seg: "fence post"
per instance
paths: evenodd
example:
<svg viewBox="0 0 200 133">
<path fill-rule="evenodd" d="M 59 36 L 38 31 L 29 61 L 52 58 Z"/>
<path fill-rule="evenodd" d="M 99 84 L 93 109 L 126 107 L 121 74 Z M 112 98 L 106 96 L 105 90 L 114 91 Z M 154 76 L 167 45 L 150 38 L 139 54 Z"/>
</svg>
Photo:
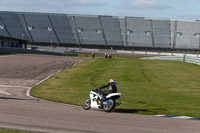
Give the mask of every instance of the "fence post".
<svg viewBox="0 0 200 133">
<path fill-rule="evenodd" d="M 185 62 L 186 59 L 186 55 L 183 56 L 183 61 Z"/>
</svg>

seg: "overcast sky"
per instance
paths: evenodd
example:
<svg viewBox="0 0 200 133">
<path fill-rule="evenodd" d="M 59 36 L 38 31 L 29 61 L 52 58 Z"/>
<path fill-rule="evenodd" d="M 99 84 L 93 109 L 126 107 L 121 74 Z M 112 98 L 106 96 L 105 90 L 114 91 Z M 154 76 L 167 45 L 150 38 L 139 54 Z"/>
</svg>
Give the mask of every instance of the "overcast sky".
<svg viewBox="0 0 200 133">
<path fill-rule="evenodd" d="M 122 16 L 148 17 L 158 18 L 177 19 L 196 19 L 200 20 L 200 0 L 0 0 L 0 11 L 8 11 L 37 12 L 54 13 L 77 14 L 105 15 Z"/>
</svg>

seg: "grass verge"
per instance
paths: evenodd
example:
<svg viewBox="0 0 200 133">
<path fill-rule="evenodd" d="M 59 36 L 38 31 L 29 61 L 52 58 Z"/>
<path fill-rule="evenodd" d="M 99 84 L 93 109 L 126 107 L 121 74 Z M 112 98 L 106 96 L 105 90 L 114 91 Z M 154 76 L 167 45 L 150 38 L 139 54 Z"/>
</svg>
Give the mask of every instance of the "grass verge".
<svg viewBox="0 0 200 133">
<path fill-rule="evenodd" d="M 82 105 L 85 100 L 89 97 L 89 93 L 91 89 L 98 87 L 104 84 L 111 78 L 115 78 L 118 88 L 118 92 L 122 92 L 123 96 L 120 100 L 123 104 L 116 108 L 116 111 L 151 115 L 162 114 L 179 115 L 196 117 L 200 117 L 200 91 L 199 70 L 200 66 L 193 64 L 183 62 L 169 61 L 159 61 L 143 60 L 135 58 L 126 58 L 124 59 L 93 59 L 87 60 L 73 67 L 63 71 L 55 75 L 49 79 L 39 85 L 35 87 L 31 90 L 31 95 L 44 99 L 59 102 L 77 105 Z"/>
<path fill-rule="evenodd" d="M 20 131 L 14 130 L 2 129 L 0 129 L 0 133 L 30 133 L 28 132 Z"/>
<path fill-rule="evenodd" d="M 12 55 L 14 54 L 0 54 L 0 56 L 5 56 Z"/>
</svg>

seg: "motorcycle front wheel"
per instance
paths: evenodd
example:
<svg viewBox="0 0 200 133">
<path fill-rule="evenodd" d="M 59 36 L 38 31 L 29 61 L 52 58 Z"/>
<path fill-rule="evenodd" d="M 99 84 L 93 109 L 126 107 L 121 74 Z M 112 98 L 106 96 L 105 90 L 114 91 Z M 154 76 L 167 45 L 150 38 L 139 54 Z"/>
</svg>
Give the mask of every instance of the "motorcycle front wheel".
<svg viewBox="0 0 200 133">
<path fill-rule="evenodd" d="M 109 112 L 110 112 L 115 108 L 116 104 L 115 100 L 111 99 L 110 99 L 108 103 L 103 105 L 103 107 L 104 111 Z"/>
<path fill-rule="evenodd" d="M 91 108 L 91 101 L 92 100 L 88 99 L 84 102 L 83 107 L 83 109 L 87 110 Z"/>
</svg>

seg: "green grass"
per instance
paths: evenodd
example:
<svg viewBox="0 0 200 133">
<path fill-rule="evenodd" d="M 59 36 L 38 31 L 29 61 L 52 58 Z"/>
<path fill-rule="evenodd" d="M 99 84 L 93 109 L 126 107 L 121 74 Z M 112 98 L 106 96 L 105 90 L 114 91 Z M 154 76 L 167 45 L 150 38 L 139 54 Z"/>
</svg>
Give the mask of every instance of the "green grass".
<svg viewBox="0 0 200 133">
<path fill-rule="evenodd" d="M 2 129 L 0 129 L 0 133 L 29 133 L 27 132 L 20 131 L 14 130 Z"/>
<path fill-rule="evenodd" d="M 0 54 L 0 56 L 5 56 L 10 55 L 12 54 Z"/>
<path fill-rule="evenodd" d="M 82 105 L 85 100 L 89 97 L 89 91 L 94 88 L 102 85 L 106 83 L 110 78 L 115 78 L 118 89 L 118 92 L 121 92 L 123 96 L 120 100 L 123 104 L 116 108 L 116 111 L 151 115 L 160 114 L 180 115 L 187 116 L 200 117 L 200 77 L 199 72 L 200 66 L 183 62 L 169 61 L 159 61 L 143 60 L 135 58 L 128 58 L 124 59 L 95 59 L 87 60 L 73 67 L 63 71 L 55 75 L 49 79 L 39 85 L 35 87 L 31 90 L 31 95 L 44 99 L 77 105 Z"/>
</svg>

